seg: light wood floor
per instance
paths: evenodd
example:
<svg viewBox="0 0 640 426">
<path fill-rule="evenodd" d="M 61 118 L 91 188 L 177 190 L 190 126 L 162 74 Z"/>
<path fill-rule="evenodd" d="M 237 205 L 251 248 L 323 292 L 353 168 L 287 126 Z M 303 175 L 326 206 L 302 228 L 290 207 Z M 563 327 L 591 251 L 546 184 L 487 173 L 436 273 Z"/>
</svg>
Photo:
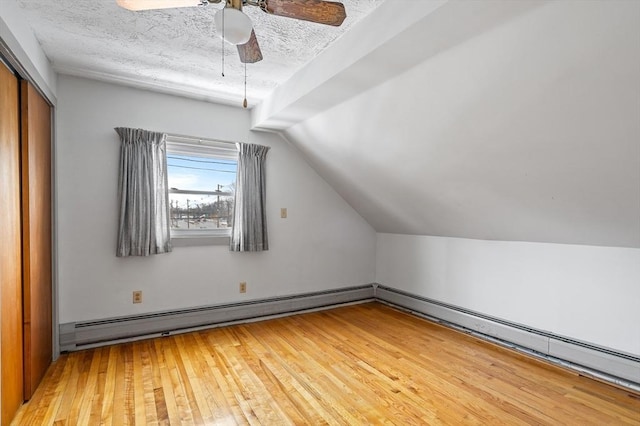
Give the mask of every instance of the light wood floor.
<svg viewBox="0 0 640 426">
<path fill-rule="evenodd" d="M 13 424 L 24 425 L 158 425 L 260 424 L 264 425 L 305 424 L 455 424 L 573 424 L 577 425 L 640 424 L 640 396 L 555 367 L 376 303 L 370 303 L 278 319 L 95 349 L 63 355 L 49 370 L 45 379 L 30 402 L 21 408 Z"/>
</svg>

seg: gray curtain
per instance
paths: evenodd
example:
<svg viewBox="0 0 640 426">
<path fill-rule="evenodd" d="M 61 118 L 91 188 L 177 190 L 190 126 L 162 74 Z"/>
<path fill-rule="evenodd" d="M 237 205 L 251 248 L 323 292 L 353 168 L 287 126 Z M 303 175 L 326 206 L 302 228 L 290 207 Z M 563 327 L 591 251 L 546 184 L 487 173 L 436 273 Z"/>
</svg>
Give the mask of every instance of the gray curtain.
<svg viewBox="0 0 640 426">
<path fill-rule="evenodd" d="M 239 252 L 268 250 L 268 242 L 266 212 L 266 204 L 265 161 L 269 147 L 259 145 L 238 143 L 237 147 L 239 152 L 233 224 L 230 243 L 230 250 Z"/>
<path fill-rule="evenodd" d="M 165 135 L 161 133 L 129 128 L 115 128 L 121 141 L 119 188 L 120 208 L 117 249 L 116 253 L 117 257 L 134 256 L 147 256 L 171 251 L 168 193 Z"/>
</svg>

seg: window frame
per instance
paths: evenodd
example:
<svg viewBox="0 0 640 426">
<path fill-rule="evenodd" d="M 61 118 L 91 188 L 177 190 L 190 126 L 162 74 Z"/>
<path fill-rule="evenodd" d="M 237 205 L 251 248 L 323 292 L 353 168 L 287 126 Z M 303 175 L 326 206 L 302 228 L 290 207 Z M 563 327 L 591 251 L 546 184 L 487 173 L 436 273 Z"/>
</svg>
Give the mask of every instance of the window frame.
<svg viewBox="0 0 640 426">
<path fill-rule="evenodd" d="M 238 162 L 238 150 L 235 143 L 223 141 L 178 135 L 166 134 L 166 155 L 185 155 L 209 159 L 232 160 Z M 228 244 L 232 228 L 220 229 L 198 229 L 188 230 L 170 228 L 170 235 L 173 246 L 210 245 L 217 245 Z M 169 195 L 174 194 L 212 195 L 217 196 L 231 196 L 235 198 L 235 193 L 228 191 L 210 191 L 186 189 L 168 189 Z M 169 168 L 167 168 L 167 178 L 169 175 Z"/>
</svg>

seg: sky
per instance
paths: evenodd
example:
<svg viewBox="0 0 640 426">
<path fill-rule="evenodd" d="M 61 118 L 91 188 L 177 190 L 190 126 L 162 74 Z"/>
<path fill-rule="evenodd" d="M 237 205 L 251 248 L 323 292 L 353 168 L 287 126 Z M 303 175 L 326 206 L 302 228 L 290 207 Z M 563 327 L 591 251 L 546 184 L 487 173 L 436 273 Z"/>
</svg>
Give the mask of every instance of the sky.
<svg viewBox="0 0 640 426">
<path fill-rule="evenodd" d="M 168 178 L 169 189 L 215 191 L 221 184 L 220 191 L 231 191 L 230 185 L 235 183 L 237 164 L 236 160 L 230 160 L 189 156 L 176 154 L 167 154 Z M 178 200 L 180 207 L 186 207 L 186 200 L 190 199 L 190 205 L 194 204 L 211 203 L 215 201 L 217 196 L 211 196 L 192 194 L 170 194 L 171 200 Z"/>
</svg>

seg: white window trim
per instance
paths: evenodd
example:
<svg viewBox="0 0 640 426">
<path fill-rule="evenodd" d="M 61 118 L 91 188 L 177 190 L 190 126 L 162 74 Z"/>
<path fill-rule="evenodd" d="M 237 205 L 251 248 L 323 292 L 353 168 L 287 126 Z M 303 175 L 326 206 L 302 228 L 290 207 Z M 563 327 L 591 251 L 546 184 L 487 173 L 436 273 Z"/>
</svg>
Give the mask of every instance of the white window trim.
<svg viewBox="0 0 640 426">
<path fill-rule="evenodd" d="M 230 236 L 229 234 L 215 236 L 211 235 L 203 236 L 182 236 L 180 237 L 172 235 L 171 242 L 173 247 L 181 247 L 202 246 L 221 245 L 228 246 L 230 243 Z"/>
<path fill-rule="evenodd" d="M 238 161 L 238 151 L 235 143 L 231 142 L 173 134 L 166 134 L 166 144 L 167 154 L 189 155 L 208 158 L 226 159 Z M 170 232 L 173 247 L 208 245 L 229 245 L 231 229 L 187 230 L 180 230 L 172 229 Z M 169 189 L 169 193 L 218 195 L 225 196 L 234 195 L 230 192 L 216 191 L 203 191 L 191 190 Z"/>
</svg>

